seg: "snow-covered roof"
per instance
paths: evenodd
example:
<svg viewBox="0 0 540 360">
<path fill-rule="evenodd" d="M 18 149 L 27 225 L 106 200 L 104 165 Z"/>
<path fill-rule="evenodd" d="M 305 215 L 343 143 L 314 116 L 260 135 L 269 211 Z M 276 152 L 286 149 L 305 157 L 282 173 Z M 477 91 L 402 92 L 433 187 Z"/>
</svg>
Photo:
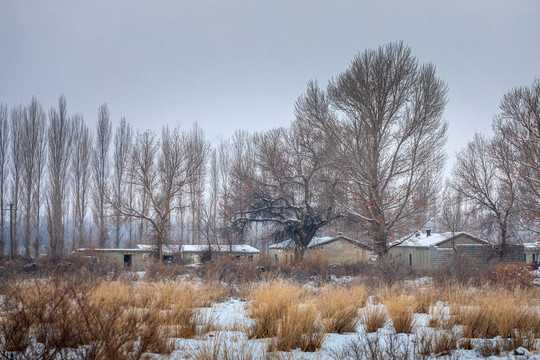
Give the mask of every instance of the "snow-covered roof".
<svg viewBox="0 0 540 360">
<path fill-rule="evenodd" d="M 140 252 L 144 251 L 144 250 L 137 248 L 136 249 L 132 248 L 80 248 L 75 251 L 82 252 L 86 252 L 90 251 L 101 252 L 107 251 L 108 252 Z"/>
<path fill-rule="evenodd" d="M 249 245 L 244 244 L 236 245 L 210 245 L 211 251 L 220 252 L 246 253 L 257 254 L 261 251 Z M 198 245 L 163 245 L 163 252 L 166 254 L 172 254 L 182 252 L 204 252 L 209 250 L 209 245 L 200 244 Z M 156 251 L 156 246 L 154 245 L 139 244 L 136 248 L 147 251 Z"/>
<path fill-rule="evenodd" d="M 527 249 L 540 249 L 540 243 L 538 242 L 530 242 L 528 243 L 523 243 L 524 248 Z"/>
<path fill-rule="evenodd" d="M 310 242 L 307 247 L 310 248 L 322 245 L 334 241 L 341 239 L 351 242 L 355 243 L 360 246 L 362 245 L 359 241 L 351 239 L 343 235 L 339 235 L 334 237 L 314 237 Z M 295 246 L 295 242 L 291 239 L 286 240 L 269 246 L 270 249 L 284 249 L 291 248 Z"/>
<path fill-rule="evenodd" d="M 432 233 L 429 235 L 424 232 L 419 231 L 416 233 L 399 239 L 394 242 L 398 246 L 425 247 L 433 246 L 437 246 L 454 237 L 456 238 L 464 235 L 465 236 L 472 238 L 482 243 L 487 243 L 487 241 L 478 238 L 472 235 L 465 232 L 456 232 Z"/>
</svg>

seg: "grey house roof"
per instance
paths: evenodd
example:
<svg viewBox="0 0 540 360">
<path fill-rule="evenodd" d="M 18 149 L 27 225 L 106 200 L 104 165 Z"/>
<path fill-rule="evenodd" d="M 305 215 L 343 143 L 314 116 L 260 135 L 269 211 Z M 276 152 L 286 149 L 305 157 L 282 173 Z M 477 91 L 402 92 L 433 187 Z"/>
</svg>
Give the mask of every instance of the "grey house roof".
<svg viewBox="0 0 540 360">
<path fill-rule="evenodd" d="M 332 237 L 314 237 L 310 242 L 306 248 L 313 248 L 322 245 L 327 244 L 334 241 L 343 240 L 350 242 L 360 247 L 365 248 L 365 245 L 358 241 L 347 237 L 343 235 L 340 235 Z M 295 243 L 291 238 L 286 240 L 269 246 L 270 249 L 287 249 L 295 247 Z"/>
<path fill-rule="evenodd" d="M 464 236 L 469 238 L 479 243 L 484 244 L 490 244 L 485 240 L 481 239 L 470 234 L 465 232 L 455 232 L 433 233 L 430 235 L 424 232 L 418 232 L 413 234 L 409 235 L 397 240 L 393 243 L 397 246 L 405 247 L 423 247 L 438 246 L 446 242 L 459 237 Z"/>
</svg>

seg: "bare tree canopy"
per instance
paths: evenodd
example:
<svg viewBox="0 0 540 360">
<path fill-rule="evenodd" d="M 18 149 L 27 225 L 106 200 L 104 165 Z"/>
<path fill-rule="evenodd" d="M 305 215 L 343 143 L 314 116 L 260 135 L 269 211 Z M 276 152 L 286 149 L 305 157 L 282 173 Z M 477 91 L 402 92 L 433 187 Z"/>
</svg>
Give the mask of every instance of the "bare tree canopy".
<svg viewBox="0 0 540 360">
<path fill-rule="evenodd" d="M 49 189 L 47 200 L 47 228 L 49 236 L 49 247 L 50 255 L 54 257 L 62 256 L 64 249 L 64 239 L 65 229 L 64 216 L 67 211 L 68 182 L 69 178 L 68 173 L 71 155 L 72 133 L 72 121 L 68 117 L 65 97 L 61 96 L 58 102 L 58 109 L 52 108 L 49 113 L 49 125 L 47 137 L 48 138 L 49 160 L 48 164 L 49 176 Z"/>
<path fill-rule="evenodd" d="M 22 162 L 22 133 L 21 126 L 24 112 L 22 104 L 11 109 L 10 117 L 11 153 L 11 203 L 14 208 L 18 208 L 20 200 L 19 198 L 21 190 Z M 13 222 L 10 231 L 13 235 L 13 241 L 11 245 L 11 255 L 15 257 L 18 253 L 19 234 L 18 233 L 18 212 L 15 211 Z"/>
<path fill-rule="evenodd" d="M 232 167 L 233 189 L 230 203 L 233 225 L 239 230 L 245 232 L 253 222 L 273 223 L 277 231 L 275 235 L 277 239 L 289 238 L 294 240 L 301 256 L 309 243 L 319 230 L 342 215 L 336 211 L 335 201 L 339 180 L 338 173 L 333 166 L 333 159 L 331 149 L 308 124 L 304 117 L 308 115 L 302 109 L 305 98 L 301 97 L 297 104 L 297 118 L 289 129 L 281 128 L 258 134 L 253 137 L 246 137 L 238 134 L 235 139 L 236 152 Z"/>
<path fill-rule="evenodd" d="M 171 213 L 179 210 L 176 200 L 183 192 L 195 173 L 204 165 L 209 151 L 209 146 L 197 129 L 190 132 L 182 132 L 178 129 L 170 130 L 164 127 L 160 141 L 153 132 L 149 131 L 137 135 L 130 158 L 129 169 L 130 174 L 129 178 L 139 193 L 148 197 L 150 206 L 148 212 L 141 203 L 134 204 L 125 199 L 118 204 L 112 196 L 108 196 L 108 200 L 114 209 L 129 217 L 142 219 L 150 224 L 154 234 L 154 244 L 157 248 L 159 262 L 163 260 L 163 245 L 169 242 Z"/>
<path fill-rule="evenodd" d="M 311 83 L 308 92 L 317 94 L 310 103 L 312 127 L 323 130 L 329 142 L 334 144 L 338 162 L 344 174 L 344 187 L 349 195 L 342 205 L 350 217 L 364 225 L 369 242 L 375 252 L 383 256 L 388 252 L 390 242 L 398 235 L 410 229 L 410 220 L 422 212 L 426 214 L 422 217 L 428 219 L 432 216 L 430 203 L 434 202 L 440 187 L 440 178 L 445 159 L 444 146 L 446 142 L 447 123 L 441 119 L 447 100 L 447 87 L 436 75 L 433 64 L 419 64 L 409 48 L 401 43 L 392 43 L 373 50 L 367 50 L 356 56 L 347 70 L 330 81 L 327 90 L 328 95 Z"/>
<path fill-rule="evenodd" d="M 521 219 L 525 228 L 540 234 L 540 180 L 540 79 L 535 79 L 531 87 L 521 87 L 513 89 L 504 95 L 500 105 L 501 113 L 495 118 L 494 128 L 498 136 L 504 139 L 512 148 L 510 155 L 514 165 L 518 170 L 518 199 Z"/>
<path fill-rule="evenodd" d="M 10 137 L 7 105 L 0 103 L 0 209 L 3 209 L 6 202 L 7 182 L 9 155 L 9 141 Z M 0 210 L 0 256 L 3 257 L 5 249 L 5 224 L 4 211 Z"/>
<path fill-rule="evenodd" d="M 126 192 L 126 187 L 127 183 L 126 178 L 128 161 L 131 149 L 132 135 L 132 131 L 131 127 L 127 122 L 125 118 L 122 118 L 115 134 L 114 141 L 113 168 L 113 197 L 117 203 L 122 203 Z M 114 242 L 114 247 L 117 248 L 120 246 L 121 236 L 121 230 L 123 223 L 123 215 L 116 209 L 114 216 L 115 231 Z"/>
<path fill-rule="evenodd" d="M 509 144 L 499 137 L 490 140 L 480 134 L 476 134 L 473 140 L 458 154 L 456 163 L 453 170 L 453 181 L 452 186 L 464 199 L 472 204 L 480 218 L 481 222 L 479 231 L 489 236 L 493 242 L 499 246 L 500 256 L 504 258 L 509 240 L 513 236 L 512 232 L 515 228 L 516 212 L 516 172 L 511 162 L 511 149 Z"/>
<path fill-rule="evenodd" d="M 96 135 L 92 161 L 93 179 L 93 210 L 94 222 L 97 227 L 97 245 L 100 247 L 105 247 L 109 236 L 106 221 L 107 214 L 106 203 L 106 197 L 110 168 L 109 149 L 112 136 L 112 126 L 109 117 L 109 111 L 107 105 L 103 103 L 98 110 L 98 119 L 96 127 Z"/>
<path fill-rule="evenodd" d="M 46 142 L 45 134 L 46 126 L 46 115 L 41 105 L 34 96 L 29 105 L 25 106 L 21 128 L 22 173 L 21 211 L 24 221 L 24 237 L 25 255 L 30 258 L 30 251 L 32 244 L 32 240 L 34 240 L 34 247 L 39 249 L 39 213 L 40 203 L 39 199 L 42 171 L 44 163 L 44 149 Z"/>
<path fill-rule="evenodd" d="M 92 145 L 93 139 L 88 127 L 80 115 L 75 115 L 73 119 L 73 149 L 71 163 L 72 174 L 71 178 L 73 207 L 73 235 L 72 250 L 89 245 L 85 227 L 85 220 L 89 203 L 89 195 L 91 180 L 91 167 Z"/>
</svg>

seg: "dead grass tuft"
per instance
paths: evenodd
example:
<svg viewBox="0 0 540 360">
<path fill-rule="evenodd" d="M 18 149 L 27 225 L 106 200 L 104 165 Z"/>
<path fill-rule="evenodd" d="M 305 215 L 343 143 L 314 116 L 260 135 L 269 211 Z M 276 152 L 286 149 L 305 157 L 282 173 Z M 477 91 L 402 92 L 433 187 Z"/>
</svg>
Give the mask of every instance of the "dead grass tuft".
<svg viewBox="0 0 540 360">
<path fill-rule="evenodd" d="M 270 343 L 269 351 L 289 351 L 298 348 L 306 352 L 314 352 L 320 348 L 325 337 L 324 331 L 318 323 L 317 318 L 318 314 L 315 306 L 311 304 L 301 304 L 288 307 L 280 319 L 278 332 L 275 341 Z"/>
<path fill-rule="evenodd" d="M 248 307 L 250 316 L 254 321 L 253 325 L 250 330 L 249 338 L 262 338 L 273 337 L 277 335 L 279 326 L 279 321 L 284 315 L 290 306 L 299 302 L 303 291 L 300 286 L 285 283 L 281 281 L 271 281 L 273 282 L 262 283 L 250 292 Z"/>
<path fill-rule="evenodd" d="M 377 330 L 384 327 L 388 324 L 389 320 L 387 310 L 383 306 L 379 305 L 368 305 L 360 311 L 361 315 L 360 319 L 364 328 L 367 333 L 372 333 L 377 332 Z"/>
<path fill-rule="evenodd" d="M 321 316 L 324 326 L 326 332 L 331 333 L 337 333 L 341 334 L 347 332 L 354 332 L 358 321 L 358 311 L 367 297 L 367 291 L 362 287 L 357 287 L 350 289 L 333 286 L 327 286 L 321 290 L 317 297 L 317 306 Z"/>
<path fill-rule="evenodd" d="M 407 296 L 402 295 L 400 296 L 395 296 L 385 299 L 385 305 L 387 309 L 389 316 L 391 319 L 396 333 L 412 333 L 413 331 L 415 321 L 414 320 L 414 299 Z"/>
</svg>

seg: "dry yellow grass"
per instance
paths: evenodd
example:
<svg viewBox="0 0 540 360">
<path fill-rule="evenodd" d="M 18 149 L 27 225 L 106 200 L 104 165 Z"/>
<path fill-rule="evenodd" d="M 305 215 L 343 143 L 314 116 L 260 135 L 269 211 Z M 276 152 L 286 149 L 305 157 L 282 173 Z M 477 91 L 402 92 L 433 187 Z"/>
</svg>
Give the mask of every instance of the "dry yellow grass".
<svg viewBox="0 0 540 360">
<path fill-rule="evenodd" d="M 346 288 L 334 286 L 325 286 L 316 297 L 317 306 L 321 316 L 326 332 L 335 333 L 354 332 L 358 321 L 358 310 L 364 304 L 367 297 L 367 292 L 365 288 L 360 286 L 356 286 L 352 288 Z"/>
<path fill-rule="evenodd" d="M 452 330 L 456 324 L 456 317 L 448 313 L 447 309 L 439 307 L 432 307 L 430 311 L 431 317 L 428 324 L 430 328 L 431 327 L 440 330 Z"/>
<path fill-rule="evenodd" d="M 379 329 L 387 325 L 389 321 L 387 310 L 383 306 L 379 305 L 367 305 L 366 307 L 360 310 L 361 317 L 360 317 L 362 325 L 367 333 L 371 333 L 375 332 Z"/>
<path fill-rule="evenodd" d="M 281 317 L 279 322 L 279 326 L 275 341 L 270 344 L 269 351 L 289 351 L 298 348 L 303 351 L 312 352 L 320 348 L 325 336 L 325 332 L 319 324 L 317 320 L 318 314 L 315 305 L 309 304 L 292 305 L 288 307 Z"/>
<path fill-rule="evenodd" d="M 280 319 L 291 305 L 298 304 L 304 292 L 304 290 L 298 285 L 289 284 L 281 281 L 274 281 L 266 283 L 262 283 L 250 291 L 248 306 L 250 317 L 255 321 L 250 331 L 250 338 L 263 338 L 276 336 Z"/>
<path fill-rule="evenodd" d="M 399 296 L 393 296 L 384 300 L 384 302 L 390 318 L 391 318 L 396 333 L 412 333 L 414 326 L 414 298 L 409 296 L 401 295 Z"/>
<path fill-rule="evenodd" d="M 457 321 L 463 326 L 464 348 L 471 348 L 471 338 L 485 339 L 499 336 L 503 339 L 510 339 L 513 349 L 522 346 L 533 349 L 535 345 L 534 338 L 538 338 L 540 327 L 540 319 L 536 297 L 536 291 L 517 287 L 512 288 L 487 286 L 482 288 L 467 291 L 467 294 L 475 295 L 473 299 L 468 298 L 466 306 L 463 301 L 455 297 L 451 306 L 452 311 L 456 316 Z"/>
<path fill-rule="evenodd" d="M 435 289 L 429 288 L 431 289 L 422 289 L 415 291 L 414 298 L 414 313 L 428 314 L 431 308 L 436 302 L 438 297 L 438 293 Z"/>
</svg>

